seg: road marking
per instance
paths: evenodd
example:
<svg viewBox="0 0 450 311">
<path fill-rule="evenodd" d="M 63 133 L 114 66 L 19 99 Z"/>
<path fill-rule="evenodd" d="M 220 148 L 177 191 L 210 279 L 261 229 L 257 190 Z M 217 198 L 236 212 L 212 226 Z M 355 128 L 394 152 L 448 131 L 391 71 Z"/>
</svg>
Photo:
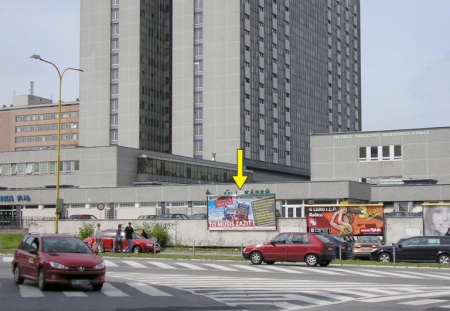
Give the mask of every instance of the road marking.
<svg viewBox="0 0 450 311">
<path fill-rule="evenodd" d="M 146 268 L 148 267 L 144 265 L 135 261 L 121 261 L 127 264 L 132 267 L 137 268 Z"/>
<path fill-rule="evenodd" d="M 348 274 L 354 274 L 362 276 L 375 277 L 385 277 L 380 275 L 379 275 L 375 273 L 367 272 L 363 272 L 360 270 L 355 270 L 345 269 L 339 268 L 338 272 L 344 272 L 342 273 L 343 275 Z"/>
<path fill-rule="evenodd" d="M 104 260 L 106 267 L 117 267 L 119 266 L 115 263 L 109 260 Z"/>
<path fill-rule="evenodd" d="M 35 286 L 25 285 L 21 285 L 19 286 L 20 290 L 20 295 L 23 297 L 27 298 L 34 297 L 32 298 L 39 297 L 44 297 L 44 293 L 37 287 Z"/>
<path fill-rule="evenodd" d="M 187 263 L 175 263 L 178 265 L 194 270 L 207 270 L 207 269 L 194 265 Z"/>
<path fill-rule="evenodd" d="M 419 293 L 404 295 L 397 295 L 389 296 L 367 299 L 358 300 L 358 301 L 375 303 L 378 302 L 392 301 L 396 300 L 407 299 L 414 299 L 418 298 L 429 297 L 445 295 L 450 295 L 450 291 L 436 291 L 438 292 L 424 293 Z"/>
<path fill-rule="evenodd" d="M 403 278 L 410 278 L 419 279 L 423 279 L 423 277 L 414 276 L 410 275 L 406 275 L 402 273 L 404 272 L 399 273 L 387 272 L 388 271 L 374 270 L 363 270 L 364 269 L 360 270 L 363 271 L 370 272 L 374 274 L 379 274 L 383 275 L 392 276 Z"/>
<path fill-rule="evenodd" d="M 152 262 L 147 262 L 150 264 L 158 267 L 164 269 L 177 269 L 176 267 L 169 265 L 165 263 L 160 262 L 156 262 L 150 261 Z"/>
<path fill-rule="evenodd" d="M 421 305 L 434 304 L 439 303 L 446 302 L 449 300 L 435 299 L 425 299 L 421 300 L 417 300 L 405 302 L 400 303 L 398 304 L 411 305 Z"/>
<path fill-rule="evenodd" d="M 245 265 L 232 265 L 235 267 L 241 269 L 257 272 L 264 272 L 271 273 L 271 271 L 269 271 L 259 268 L 261 267 L 256 267 Z"/>
<path fill-rule="evenodd" d="M 278 271 L 290 273 L 300 274 L 304 274 L 304 272 L 294 270 L 280 267 L 276 266 L 265 266 L 264 268 Z"/>
<path fill-rule="evenodd" d="M 4 262 L 11 262 L 13 259 L 13 257 L 9 256 L 4 256 L 2 260 Z"/>
<path fill-rule="evenodd" d="M 101 292 L 106 295 L 112 297 L 128 297 L 129 295 L 122 291 L 118 289 L 112 285 L 108 283 L 104 283 L 103 287 Z"/>
<path fill-rule="evenodd" d="M 205 264 L 203 265 L 208 266 L 219 270 L 226 271 L 238 271 L 238 270 L 224 266 L 215 264 Z"/>
<path fill-rule="evenodd" d="M 145 283 L 139 282 L 130 282 L 132 283 L 128 283 L 128 285 L 133 287 L 145 294 L 152 296 L 172 296 L 172 295 L 159 290 L 154 287 L 149 285 Z"/>
<path fill-rule="evenodd" d="M 63 294 L 68 297 L 87 297 L 89 296 L 85 293 L 81 291 L 62 291 Z"/>
</svg>

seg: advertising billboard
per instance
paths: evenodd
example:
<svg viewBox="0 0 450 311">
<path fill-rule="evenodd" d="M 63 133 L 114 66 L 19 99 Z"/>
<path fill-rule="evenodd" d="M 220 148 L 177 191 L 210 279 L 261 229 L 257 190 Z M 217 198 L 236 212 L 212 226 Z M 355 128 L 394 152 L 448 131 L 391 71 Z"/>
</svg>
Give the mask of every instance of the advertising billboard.
<svg viewBox="0 0 450 311">
<path fill-rule="evenodd" d="M 450 203 L 425 203 L 421 206 L 423 207 L 424 235 L 427 236 L 437 236 L 450 235 Z"/>
<path fill-rule="evenodd" d="M 382 236 L 384 227 L 383 204 L 359 204 L 357 205 L 307 205 L 307 226 L 308 232 L 327 234 L 335 234 L 361 236 L 373 235 L 376 236 Z"/>
<path fill-rule="evenodd" d="M 263 195 L 241 195 L 219 196 L 208 196 L 208 230 L 276 230 L 275 211 L 275 194 L 265 194 Z"/>
</svg>

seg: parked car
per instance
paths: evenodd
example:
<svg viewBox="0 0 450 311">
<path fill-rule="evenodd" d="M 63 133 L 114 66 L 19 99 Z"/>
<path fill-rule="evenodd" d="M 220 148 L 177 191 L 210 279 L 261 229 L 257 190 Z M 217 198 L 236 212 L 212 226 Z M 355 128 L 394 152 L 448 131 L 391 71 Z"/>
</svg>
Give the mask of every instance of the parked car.
<svg viewBox="0 0 450 311">
<path fill-rule="evenodd" d="M 176 213 L 174 214 L 161 214 L 157 216 L 157 219 L 168 219 L 172 218 L 179 219 L 189 219 L 189 218 L 186 214 L 182 214 Z"/>
<path fill-rule="evenodd" d="M 205 213 L 201 213 L 199 214 L 194 214 L 190 216 L 190 219 L 207 219 L 207 214 Z"/>
<path fill-rule="evenodd" d="M 79 214 L 75 215 L 72 215 L 67 218 L 71 220 L 90 219 L 96 219 L 98 218 L 93 215 L 85 214 Z"/>
<path fill-rule="evenodd" d="M 358 236 L 353 248 L 354 259 L 370 259 L 371 252 L 375 249 L 380 247 L 382 246 L 382 242 L 381 241 L 378 237 L 372 236 Z"/>
<path fill-rule="evenodd" d="M 346 241 L 340 237 L 331 235 L 326 235 L 325 237 L 332 243 L 334 244 L 336 256 L 337 259 L 353 259 L 353 254 L 352 250 L 351 243 Z"/>
<path fill-rule="evenodd" d="M 443 264 L 450 264 L 450 236 L 417 236 L 413 237 L 400 239 L 398 243 L 393 245 L 379 247 L 372 251 L 370 256 L 371 260 L 383 262 L 390 262 L 394 260 L 394 250 L 395 252 L 395 261 L 412 262 L 433 262 Z"/>
<path fill-rule="evenodd" d="M 279 234 L 269 241 L 262 244 L 247 246 L 242 253 L 244 259 L 249 260 L 253 264 L 260 264 L 264 262 L 267 264 L 273 264 L 277 261 L 288 262 L 300 262 L 305 261 L 308 266 L 315 266 L 318 264 L 321 266 L 328 266 L 336 257 L 334 245 L 324 236 L 311 233 L 289 232 L 285 232 Z"/>
<path fill-rule="evenodd" d="M 38 233 L 26 235 L 15 252 L 12 262 L 12 269 L 15 284 L 22 284 L 26 278 L 37 283 L 39 288 L 43 291 L 48 289 L 50 285 L 54 284 L 85 285 L 92 285 L 94 291 L 101 290 L 105 281 L 105 276 L 106 270 L 104 261 L 91 250 L 81 239 L 74 235 L 64 234 L 41 234 Z"/>
<path fill-rule="evenodd" d="M 156 219 L 156 215 L 139 215 L 137 219 Z"/>
<path fill-rule="evenodd" d="M 146 239 L 139 234 L 135 232 L 133 234 L 133 241 L 132 252 L 137 253 L 142 253 L 140 252 L 149 253 L 154 253 L 154 252 L 158 253 L 162 250 L 159 244 L 150 239 Z M 103 237 L 102 236 L 103 242 L 104 247 L 103 252 L 110 252 L 113 250 L 116 233 L 116 229 L 108 229 L 102 231 Z M 91 249 L 96 240 L 94 234 L 84 239 L 84 241 Z M 126 250 L 128 246 L 127 240 L 123 240 L 122 242 L 124 250 Z M 154 247 L 156 250 L 155 252 Z"/>
</svg>

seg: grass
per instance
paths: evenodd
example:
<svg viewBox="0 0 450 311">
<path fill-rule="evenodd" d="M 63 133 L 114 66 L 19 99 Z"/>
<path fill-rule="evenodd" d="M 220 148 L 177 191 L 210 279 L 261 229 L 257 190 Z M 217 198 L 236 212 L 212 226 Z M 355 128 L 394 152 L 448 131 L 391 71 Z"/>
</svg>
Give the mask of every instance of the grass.
<svg viewBox="0 0 450 311">
<path fill-rule="evenodd" d="M 210 260 L 232 260 L 243 261 L 240 247 L 227 248 L 217 247 L 202 247 L 198 246 L 194 248 L 192 247 L 175 245 L 177 246 L 163 247 L 161 253 L 155 255 L 151 253 L 130 254 L 128 253 L 103 253 L 99 256 L 106 257 L 113 257 L 128 258 L 132 257 L 139 258 L 161 258 L 179 260 L 205 259 Z M 442 265 L 435 263 L 407 263 L 403 262 L 397 263 L 384 263 L 367 260 L 341 260 L 337 259 L 333 261 L 333 265 L 378 266 L 405 267 L 430 267 L 446 269 L 450 269 L 450 265 Z M 22 240 L 24 235 L 15 233 L 0 233 L 0 254 L 12 254 Z"/>
</svg>

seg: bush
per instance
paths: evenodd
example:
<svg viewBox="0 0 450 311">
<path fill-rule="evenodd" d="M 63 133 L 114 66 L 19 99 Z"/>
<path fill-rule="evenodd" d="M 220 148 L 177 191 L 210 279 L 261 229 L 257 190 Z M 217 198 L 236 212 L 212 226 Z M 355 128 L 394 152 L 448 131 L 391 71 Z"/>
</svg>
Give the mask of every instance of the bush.
<svg viewBox="0 0 450 311">
<path fill-rule="evenodd" d="M 92 235 L 93 235 L 94 231 L 94 224 L 89 224 L 83 223 L 81 227 L 79 228 L 78 232 L 78 236 L 83 240 L 88 237 Z"/>
<path fill-rule="evenodd" d="M 167 243 L 169 239 L 169 235 L 166 228 L 163 226 L 159 224 L 154 224 L 149 231 L 151 237 L 156 238 L 157 242 L 163 247 L 166 246 Z"/>
</svg>

